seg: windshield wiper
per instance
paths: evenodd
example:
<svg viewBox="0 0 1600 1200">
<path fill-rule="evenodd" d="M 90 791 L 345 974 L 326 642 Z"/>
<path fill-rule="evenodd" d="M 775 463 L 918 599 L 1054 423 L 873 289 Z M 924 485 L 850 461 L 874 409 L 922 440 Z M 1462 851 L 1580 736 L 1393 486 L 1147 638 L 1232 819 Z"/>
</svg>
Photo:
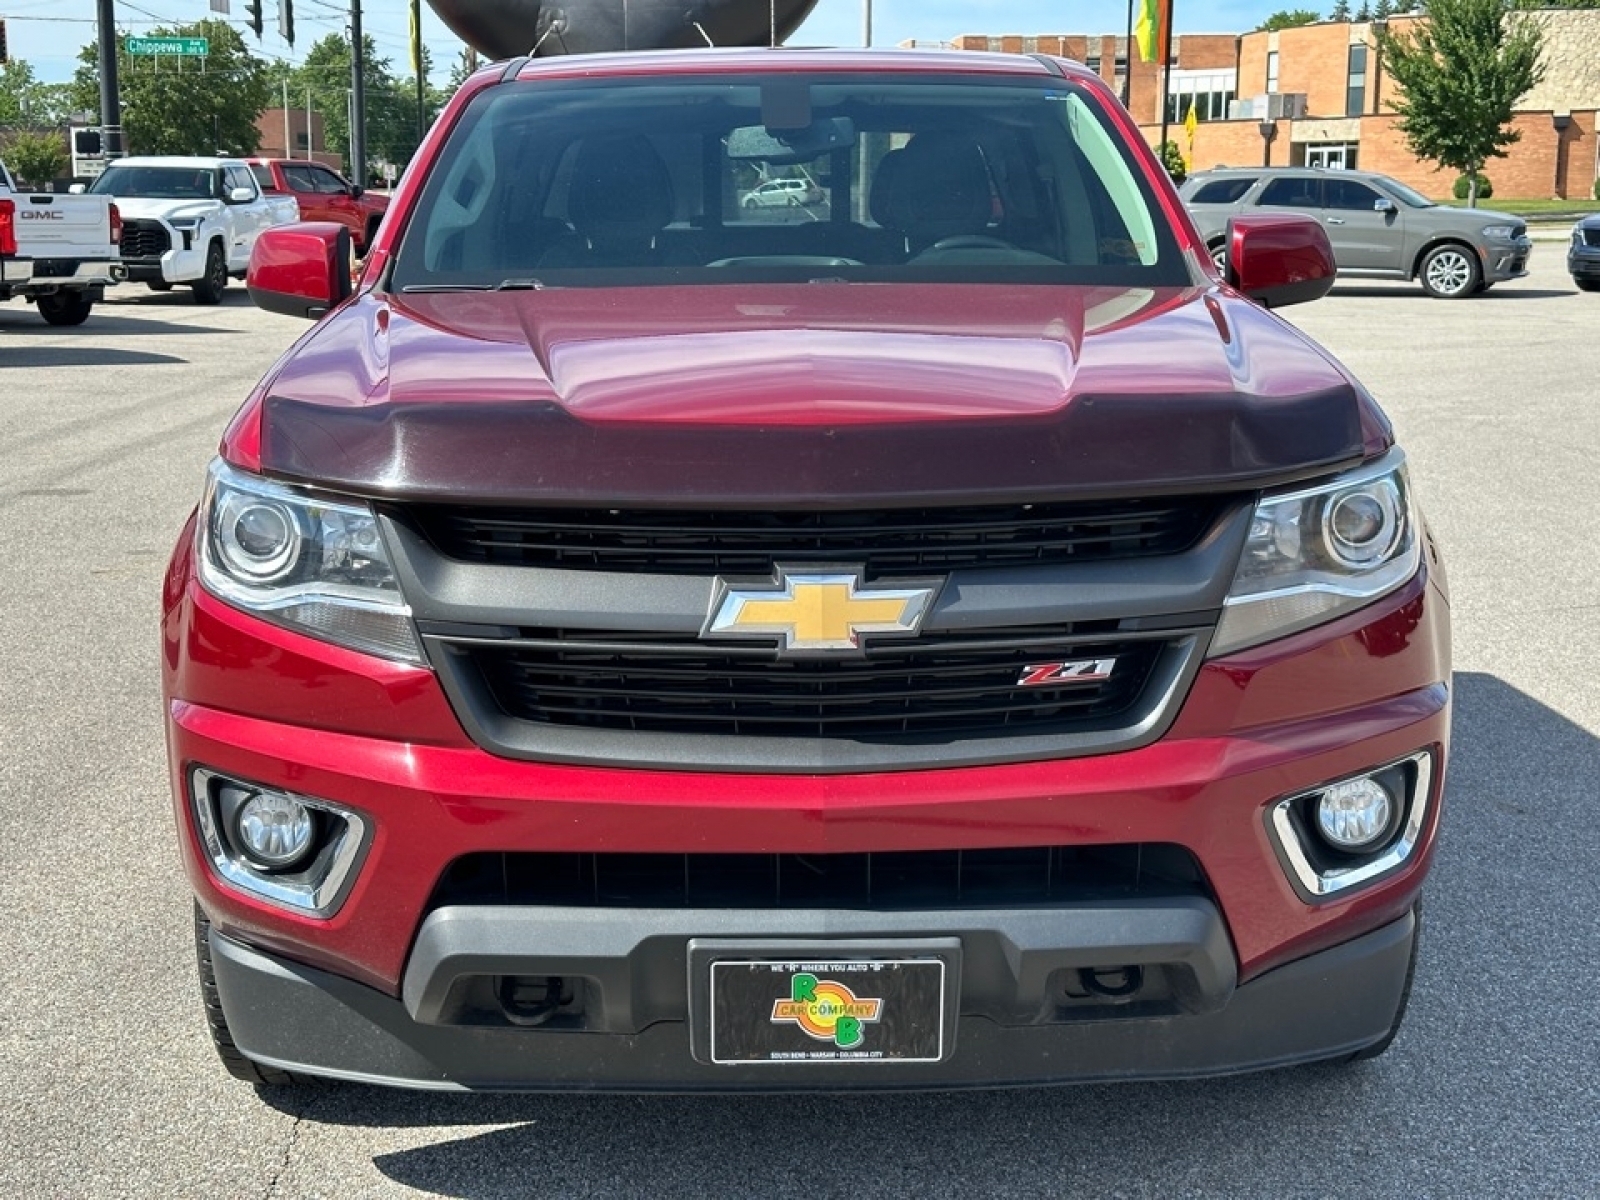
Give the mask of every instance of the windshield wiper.
<svg viewBox="0 0 1600 1200">
<path fill-rule="evenodd" d="M 504 280 L 494 289 L 499 291 L 520 290 L 542 290 L 547 286 L 537 278 L 527 277 L 525 278 L 513 278 Z"/>
<path fill-rule="evenodd" d="M 440 293 L 485 291 L 494 290 L 491 284 L 457 284 L 427 284 L 407 285 L 401 289 L 401 293 Z"/>
</svg>

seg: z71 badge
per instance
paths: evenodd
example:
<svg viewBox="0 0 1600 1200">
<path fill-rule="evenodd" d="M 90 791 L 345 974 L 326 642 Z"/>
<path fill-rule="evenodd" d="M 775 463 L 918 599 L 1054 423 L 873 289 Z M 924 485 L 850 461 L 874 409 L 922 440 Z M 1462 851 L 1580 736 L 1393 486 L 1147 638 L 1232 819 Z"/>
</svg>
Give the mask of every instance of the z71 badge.
<svg viewBox="0 0 1600 1200">
<path fill-rule="evenodd" d="M 1024 666 L 1017 686 L 1026 687 L 1056 686 L 1080 683 L 1102 682 L 1110 678 L 1117 660 L 1113 657 L 1108 658 L 1039 664 Z"/>
</svg>

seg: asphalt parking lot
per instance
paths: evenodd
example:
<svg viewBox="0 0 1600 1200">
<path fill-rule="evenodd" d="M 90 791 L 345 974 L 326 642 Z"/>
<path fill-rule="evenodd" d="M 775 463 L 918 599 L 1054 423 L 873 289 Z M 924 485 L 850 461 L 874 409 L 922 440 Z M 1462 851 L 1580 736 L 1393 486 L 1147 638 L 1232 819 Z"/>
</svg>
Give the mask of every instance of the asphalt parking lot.
<svg viewBox="0 0 1600 1200">
<path fill-rule="evenodd" d="M 494 1097 L 402 1093 L 348 1086 L 269 1096 L 229 1079 L 215 1060 L 198 1011 L 187 888 L 174 849 L 161 739 L 156 628 L 162 565 L 228 417 L 258 376 L 306 326 L 253 309 L 238 287 L 215 309 L 125 286 L 80 329 L 50 329 L 24 304 L 0 305 L 0 984 L 0 1197 L 726 1196 L 1547 1197 L 1600 1196 L 1600 821 L 1600 573 L 1595 560 L 1600 296 L 1577 294 L 1562 268 L 1560 244 L 1537 246 L 1532 276 L 1467 302 L 1431 302 L 1413 285 L 1340 286 L 1330 298 L 1286 312 L 1359 373 L 1392 414 L 1450 567 L 1456 638 L 1456 740 L 1441 852 L 1428 891 L 1424 945 L 1407 1026 L 1378 1062 L 1213 1081 L 974 1094 L 784 1098 Z"/>
</svg>

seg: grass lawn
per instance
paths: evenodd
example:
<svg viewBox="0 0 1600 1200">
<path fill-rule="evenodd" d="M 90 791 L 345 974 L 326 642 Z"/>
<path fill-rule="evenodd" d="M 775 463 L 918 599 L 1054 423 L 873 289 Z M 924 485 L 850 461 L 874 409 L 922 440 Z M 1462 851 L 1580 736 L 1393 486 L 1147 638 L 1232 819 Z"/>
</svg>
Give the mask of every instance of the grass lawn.
<svg viewBox="0 0 1600 1200">
<path fill-rule="evenodd" d="M 1524 200 L 1503 200 L 1496 197 L 1480 202 L 1479 206 L 1516 215 L 1532 218 L 1574 216 L 1600 212 L 1600 200 L 1573 199 L 1569 200 L 1546 199 Z M 1439 203 L 1459 207 L 1466 207 L 1465 200 L 1442 199 Z"/>
</svg>

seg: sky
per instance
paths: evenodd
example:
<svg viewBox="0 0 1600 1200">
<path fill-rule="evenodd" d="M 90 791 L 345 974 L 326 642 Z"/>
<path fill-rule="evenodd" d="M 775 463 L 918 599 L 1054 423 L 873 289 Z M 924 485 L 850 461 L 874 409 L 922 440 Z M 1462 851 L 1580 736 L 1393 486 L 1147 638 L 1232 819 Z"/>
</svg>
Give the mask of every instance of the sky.
<svg viewBox="0 0 1600 1200">
<path fill-rule="evenodd" d="M 941 41 L 965 33 L 1115 33 L 1126 25 L 1126 4 L 1063 0 L 873 0 L 873 44 L 888 47 L 906 39 Z M 43 81 L 62 81 L 72 77 L 79 49 L 95 39 L 95 0 L 0 0 L 0 15 L 6 18 L 10 57 L 29 61 Z M 247 30 L 246 40 L 261 57 L 299 62 L 314 42 L 347 26 L 348 0 L 295 0 L 296 47 L 289 48 L 277 34 L 276 0 L 263 0 L 266 30 L 259 44 Z M 1254 27 L 1269 11 L 1300 6 L 1303 0 L 1175 0 L 1175 32 L 1235 32 Z M 789 41 L 793 44 L 854 46 L 861 44 L 863 0 L 819 0 L 810 17 Z M 408 0 L 363 0 L 363 22 L 383 56 L 392 57 L 397 75 L 409 73 Z M 206 0 L 115 0 L 116 17 L 123 34 L 142 34 L 153 28 L 191 22 L 211 16 Z M 442 84 L 463 46 L 423 2 L 423 36 L 432 53 L 435 83 Z M 231 0 L 231 20 L 243 30 L 246 0 Z"/>
</svg>

